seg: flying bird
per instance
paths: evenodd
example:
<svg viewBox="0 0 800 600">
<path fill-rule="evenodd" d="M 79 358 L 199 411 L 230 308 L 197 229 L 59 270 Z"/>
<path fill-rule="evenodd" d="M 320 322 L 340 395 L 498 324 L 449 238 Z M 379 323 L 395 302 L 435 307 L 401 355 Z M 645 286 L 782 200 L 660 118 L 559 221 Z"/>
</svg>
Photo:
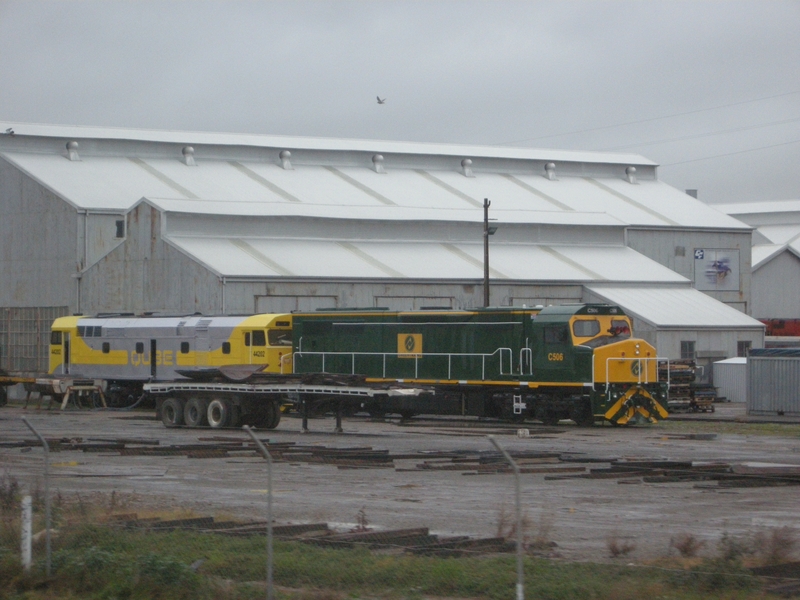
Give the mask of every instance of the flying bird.
<svg viewBox="0 0 800 600">
<path fill-rule="evenodd" d="M 378 96 L 377 97 L 377 103 L 380 104 L 385 104 L 386 100 L 386 98 L 382 99 Z"/>
</svg>

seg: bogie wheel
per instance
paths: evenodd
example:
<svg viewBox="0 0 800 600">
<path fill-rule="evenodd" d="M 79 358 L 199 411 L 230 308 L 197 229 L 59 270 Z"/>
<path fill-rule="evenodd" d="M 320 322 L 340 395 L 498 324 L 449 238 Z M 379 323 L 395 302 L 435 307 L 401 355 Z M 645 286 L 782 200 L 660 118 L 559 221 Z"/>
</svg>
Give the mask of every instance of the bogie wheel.
<svg viewBox="0 0 800 600">
<path fill-rule="evenodd" d="M 569 417 L 580 427 L 589 427 L 593 425 L 594 421 L 594 416 L 592 412 L 591 403 L 587 401 L 579 400 L 573 406 Z"/>
<path fill-rule="evenodd" d="M 216 398 L 209 402 L 206 415 L 208 423 L 211 428 L 221 428 L 226 427 L 230 424 L 232 409 L 231 403 L 228 400 Z"/>
<path fill-rule="evenodd" d="M 184 409 L 184 421 L 187 426 L 192 427 L 199 427 L 207 424 L 207 401 L 201 398 L 193 397 L 186 402 Z"/>
<path fill-rule="evenodd" d="M 168 398 L 162 403 L 161 412 L 161 419 L 163 424 L 169 428 L 181 426 L 184 422 L 184 409 L 183 402 L 177 398 Z"/>
<path fill-rule="evenodd" d="M 556 413 L 551 411 L 546 411 L 540 418 L 543 424 L 547 426 L 555 426 L 560 422 L 560 417 Z"/>
<path fill-rule="evenodd" d="M 409 420 L 415 416 L 417 414 L 413 411 L 407 410 L 400 412 L 401 418 L 404 420 Z"/>
</svg>

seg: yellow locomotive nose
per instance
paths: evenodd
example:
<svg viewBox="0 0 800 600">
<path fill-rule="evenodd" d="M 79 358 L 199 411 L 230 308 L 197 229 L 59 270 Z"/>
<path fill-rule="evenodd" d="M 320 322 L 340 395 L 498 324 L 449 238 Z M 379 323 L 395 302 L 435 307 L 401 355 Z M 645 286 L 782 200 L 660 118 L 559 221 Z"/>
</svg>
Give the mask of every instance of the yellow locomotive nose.
<svg viewBox="0 0 800 600">
<path fill-rule="evenodd" d="M 653 383 L 658 381 L 658 368 L 655 348 L 642 340 L 625 340 L 594 349 L 594 383 Z"/>
</svg>

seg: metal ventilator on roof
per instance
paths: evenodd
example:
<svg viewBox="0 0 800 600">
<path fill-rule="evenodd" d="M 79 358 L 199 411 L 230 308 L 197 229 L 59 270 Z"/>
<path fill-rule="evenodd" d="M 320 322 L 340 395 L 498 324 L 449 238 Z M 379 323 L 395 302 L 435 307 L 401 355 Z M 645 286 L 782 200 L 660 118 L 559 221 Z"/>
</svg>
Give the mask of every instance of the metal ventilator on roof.
<svg viewBox="0 0 800 600">
<path fill-rule="evenodd" d="M 382 174 L 386 173 L 385 169 L 383 165 L 384 159 L 383 155 L 379 154 L 372 155 L 373 170 L 377 173 Z"/>
<path fill-rule="evenodd" d="M 472 170 L 472 159 L 466 158 L 461 161 L 462 173 L 465 177 L 475 177 Z"/>
<path fill-rule="evenodd" d="M 182 150 L 184 164 L 188 166 L 197 166 L 194 158 L 194 148 L 191 146 L 185 146 Z"/>
<path fill-rule="evenodd" d="M 556 173 L 555 174 L 556 166 L 554 162 L 550 162 L 545 165 L 545 176 L 548 180 L 555 181 L 557 180 Z"/>
<path fill-rule="evenodd" d="M 637 184 L 636 173 L 636 168 L 632 166 L 627 167 L 625 172 L 627 181 L 631 184 Z"/>
<path fill-rule="evenodd" d="M 71 161 L 79 161 L 81 160 L 78 153 L 78 149 L 79 145 L 78 142 L 73 140 L 67 143 L 66 147 L 68 154 L 68 159 Z"/>
<path fill-rule="evenodd" d="M 281 162 L 281 167 L 285 170 L 293 170 L 293 166 L 291 164 L 290 160 L 291 156 L 291 152 L 287 150 L 280 151 L 279 157 Z"/>
</svg>

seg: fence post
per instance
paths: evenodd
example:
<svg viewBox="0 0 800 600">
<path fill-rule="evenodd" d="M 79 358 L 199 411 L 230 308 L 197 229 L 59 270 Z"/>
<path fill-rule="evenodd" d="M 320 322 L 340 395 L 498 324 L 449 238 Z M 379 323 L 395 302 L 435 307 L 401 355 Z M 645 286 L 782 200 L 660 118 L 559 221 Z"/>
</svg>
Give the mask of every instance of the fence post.
<svg viewBox="0 0 800 600">
<path fill-rule="evenodd" d="M 268 486 L 267 519 L 267 600 L 273 600 L 274 596 L 273 587 L 273 544 L 272 511 L 272 459 L 269 452 L 248 425 L 244 425 L 243 428 L 250 436 L 253 440 L 261 453 L 267 461 L 267 482 Z"/>
<path fill-rule="evenodd" d="M 493 435 L 488 435 L 488 439 L 503 456 L 507 462 L 511 465 L 515 475 L 516 517 L 516 547 L 517 571 L 516 600 L 524 600 L 524 579 L 522 543 L 523 542 L 522 521 L 521 491 L 520 484 L 520 472 L 519 468 L 515 462 L 505 449 L 501 447 Z"/>
<path fill-rule="evenodd" d="M 46 576 L 51 578 L 51 503 L 49 489 L 49 445 L 45 439 L 29 422 L 25 417 L 20 417 L 26 425 L 42 443 L 44 451 L 44 468 L 45 490 L 45 516 L 46 538 Z"/>
<path fill-rule="evenodd" d="M 21 538 L 21 560 L 23 568 L 27 573 L 29 571 L 32 563 L 32 499 L 30 495 L 23 496 L 21 505 L 22 509 Z"/>
</svg>

